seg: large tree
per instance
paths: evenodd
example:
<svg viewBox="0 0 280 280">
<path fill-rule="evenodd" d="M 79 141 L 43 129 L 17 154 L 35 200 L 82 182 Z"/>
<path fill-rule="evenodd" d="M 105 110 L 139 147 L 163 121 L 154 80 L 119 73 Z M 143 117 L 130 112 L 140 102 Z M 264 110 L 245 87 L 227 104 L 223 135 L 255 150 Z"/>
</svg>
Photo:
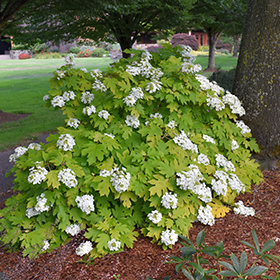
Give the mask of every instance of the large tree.
<svg viewBox="0 0 280 280">
<path fill-rule="evenodd" d="M 273 148 L 280 145 L 280 51 L 280 0 L 249 0 L 248 5 L 245 26 L 242 39 L 240 52 L 234 84 L 233 91 L 241 100 L 246 110 L 246 114 L 244 120 L 251 129 L 253 135 L 258 141 L 261 147 L 266 154 L 270 152 Z"/>
<path fill-rule="evenodd" d="M 230 24 L 227 24 L 226 28 L 223 33 L 226 35 L 233 37 L 234 43 L 233 52 L 233 56 L 237 56 L 238 54 L 238 49 L 239 41 L 243 31 L 246 16 L 247 0 L 242 0 L 238 1 L 232 1 L 231 5 L 226 5 L 227 15 L 227 20 Z"/>
<path fill-rule="evenodd" d="M 115 1 L 109 0 L 74 0 L 70 1 L 63 0 L 49 5 L 48 10 L 44 9 L 40 12 L 35 14 L 24 20 L 24 25 L 20 28 L 14 29 L 13 32 L 20 38 L 19 30 L 26 39 L 39 38 L 43 40 L 61 40 L 68 41 L 78 37 L 96 40 L 105 39 L 108 35 L 112 34 L 118 42 L 123 50 L 131 48 L 138 37 L 152 31 L 162 31 L 185 25 L 188 18 L 188 10 L 191 6 L 193 0 L 122 0 Z"/>
<path fill-rule="evenodd" d="M 214 1 L 210 0 L 199 0 L 194 4 L 192 9 L 188 12 L 192 15 L 192 19 L 189 23 L 189 28 L 195 28 L 205 30 L 208 36 L 209 40 L 209 50 L 208 69 L 212 72 L 215 68 L 215 48 L 218 40 L 220 36 L 223 32 L 231 31 L 233 33 L 232 29 L 238 30 L 237 34 L 240 30 L 239 26 L 241 21 L 242 15 L 241 11 L 243 11 L 243 16 L 244 14 L 245 4 L 246 0 L 218 0 Z"/>
<path fill-rule="evenodd" d="M 10 27 L 14 25 L 15 26 L 21 22 L 25 18 L 37 12 L 43 8 L 46 9 L 46 7 L 52 0 L 49 1 L 45 0 L 0 0 L 0 37 L 5 34 L 6 30 L 9 30 Z"/>
</svg>

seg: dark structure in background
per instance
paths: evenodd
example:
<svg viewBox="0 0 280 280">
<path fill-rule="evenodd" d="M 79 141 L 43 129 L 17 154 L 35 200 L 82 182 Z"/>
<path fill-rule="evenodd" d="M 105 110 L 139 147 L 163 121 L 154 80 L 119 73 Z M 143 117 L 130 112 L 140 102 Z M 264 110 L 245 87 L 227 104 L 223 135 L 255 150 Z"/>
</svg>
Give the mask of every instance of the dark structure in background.
<svg viewBox="0 0 280 280">
<path fill-rule="evenodd" d="M 2 36 L 0 42 L 0 55 L 6 54 L 10 54 L 9 53 L 11 49 L 11 43 L 7 41 L 4 40 L 9 39 L 11 38 L 4 36 Z"/>
</svg>

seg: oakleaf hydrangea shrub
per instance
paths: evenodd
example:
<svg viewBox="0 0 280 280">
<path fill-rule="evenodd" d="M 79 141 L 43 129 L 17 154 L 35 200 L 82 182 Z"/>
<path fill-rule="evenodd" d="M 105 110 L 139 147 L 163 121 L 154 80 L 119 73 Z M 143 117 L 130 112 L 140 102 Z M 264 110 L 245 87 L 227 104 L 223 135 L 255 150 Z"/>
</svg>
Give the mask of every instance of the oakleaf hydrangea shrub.
<svg viewBox="0 0 280 280">
<path fill-rule="evenodd" d="M 237 116 L 242 116 L 245 112 L 237 98 L 203 76 L 195 73 L 202 68 L 193 63 L 194 59 L 190 54 L 192 48 L 166 45 L 159 53 L 133 50 L 133 58 L 119 60 L 110 66 L 106 72 L 74 68 L 74 57 L 67 57 L 65 64 L 55 72 L 50 81 L 52 90 L 44 98 L 46 105 L 62 110 L 67 117 L 65 127 L 58 127 L 58 134 L 50 135 L 47 144 L 32 144 L 27 147 L 18 147 L 10 158 L 14 165 L 11 171 L 16 173 L 15 188 L 20 194 L 7 199 L 6 208 L 1 211 L 2 242 L 23 249 L 23 255 L 34 256 L 61 246 L 78 234 L 83 236 L 83 241 L 76 249 L 76 254 L 92 259 L 123 250 L 125 246 L 131 248 L 138 234 L 136 228 L 166 249 L 176 243 L 179 234 L 187 236 L 193 221 L 199 221 L 206 225 L 213 225 L 216 219 L 234 208 L 236 213 L 253 216 L 253 211 L 242 204 L 235 205 L 234 198 L 241 193 L 248 192 L 252 183 L 258 184 L 263 178 L 258 166 L 250 157 L 250 151 L 259 151 L 256 141 L 251 138 L 250 129 Z"/>
</svg>

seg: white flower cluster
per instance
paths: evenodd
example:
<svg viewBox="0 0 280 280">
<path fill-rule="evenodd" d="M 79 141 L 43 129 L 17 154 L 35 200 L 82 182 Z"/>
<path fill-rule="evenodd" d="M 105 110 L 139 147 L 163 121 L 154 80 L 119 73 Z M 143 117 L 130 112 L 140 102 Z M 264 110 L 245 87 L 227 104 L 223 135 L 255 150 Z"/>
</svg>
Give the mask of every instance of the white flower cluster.
<svg viewBox="0 0 280 280">
<path fill-rule="evenodd" d="M 57 74 L 57 80 L 58 80 L 62 79 L 65 75 L 65 71 L 58 70 L 54 72 Z"/>
<path fill-rule="evenodd" d="M 31 184 L 40 184 L 45 180 L 46 176 L 48 173 L 47 169 L 43 167 L 39 166 L 39 162 L 36 162 L 36 169 L 35 167 L 31 167 L 29 170 L 30 172 L 28 178 L 28 182 Z"/>
<path fill-rule="evenodd" d="M 51 102 L 52 106 L 55 107 L 61 107 L 65 106 L 65 102 L 63 97 L 61 96 L 55 96 Z"/>
<path fill-rule="evenodd" d="M 211 186 L 212 184 L 212 188 L 216 193 L 217 195 L 221 195 L 226 196 L 227 192 L 227 182 L 229 178 L 228 174 L 221 170 L 217 170 L 214 175 L 214 177 L 218 180 L 212 179 Z"/>
<path fill-rule="evenodd" d="M 191 55 L 190 53 L 193 51 L 191 47 L 190 46 L 180 45 L 182 49 L 181 53 L 184 61 L 194 62 L 196 60 L 195 56 Z"/>
<path fill-rule="evenodd" d="M 48 95 L 44 95 L 43 100 L 44 101 L 46 101 L 50 99 L 50 96 Z"/>
<path fill-rule="evenodd" d="M 181 72 L 189 74 L 187 73 L 194 73 L 199 72 L 203 69 L 202 68 L 200 64 L 195 64 L 188 62 L 183 62 L 181 68 Z"/>
<path fill-rule="evenodd" d="M 149 61 L 152 57 L 152 56 L 148 51 L 144 51 L 142 54 L 142 57 L 139 63 L 135 62 L 130 66 L 131 65 L 127 66 L 127 69 L 125 70 L 133 76 L 141 75 L 147 78 L 158 79 L 163 75 L 163 73 L 159 68 L 155 68 L 151 65 Z"/>
<path fill-rule="evenodd" d="M 125 171 L 127 170 L 124 168 L 121 169 L 123 170 L 119 170 L 117 167 L 117 169 L 113 169 L 113 171 L 111 174 L 111 178 L 110 180 L 113 186 L 117 192 L 121 193 L 127 190 L 128 189 L 131 177 L 130 173 Z"/>
<path fill-rule="evenodd" d="M 225 95 L 222 98 L 224 102 L 224 103 L 229 105 L 231 109 L 233 114 L 239 114 L 241 116 L 245 114 L 245 110 L 242 106 L 240 101 L 236 96 L 232 94 L 228 91 L 227 91 Z"/>
<path fill-rule="evenodd" d="M 36 211 L 41 212 L 47 211 L 49 210 L 49 206 L 46 205 L 47 201 L 47 198 L 45 198 L 45 194 L 43 192 L 41 195 L 36 197 L 37 203 L 34 208 Z"/>
<path fill-rule="evenodd" d="M 77 179 L 76 179 L 74 171 L 68 168 L 65 168 L 59 172 L 58 175 L 58 181 L 59 181 L 65 184 L 68 188 L 76 187 L 78 183 Z"/>
<path fill-rule="evenodd" d="M 246 217 L 250 215 L 253 216 L 255 215 L 255 211 L 252 207 L 248 207 L 244 206 L 243 202 L 242 201 L 238 201 L 235 205 L 236 206 L 233 210 L 235 214 L 238 214 L 246 216 Z"/>
<path fill-rule="evenodd" d="M 80 68 L 80 70 L 86 73 L 88 72 L 86 68 Z"/>
<path fill-rule="evenodd" d="M 59 138 L 56 145 L 59 149 L 64 151 L 68 151 L 72 150 L 75 144 L 76 144 L 74 138 L 69 134 L 62 134 Z"/>
<path fill-rule="evenodd" d="M 138 99 L 143 99 L 144 95 L 142 89 L 139 87 L 135 88 L 132 88 L 132 89 L 129 94 L 128 96 L 123 99 L 124 103 L 128 106 L 131 107 L 135 105 Z"/>
<path fill-rule="evenodd" d="M 80 211 L 87 213 L 85 214 L 90 214 L 90 212 L 94 211 L 95 208 L 93 202 L 94 204 L 94 199 L 93 195 L 86 195 L 88 194 L 81 196 L 77 196 L 75 200 L 75 201 L 77 204 L 77 206 L 82 210 Z"/>
<path fill-rule="evenodd" d="M 114 237 L 112 240 L 108 241 L 108 247 L 110 251 L 117 251 L 119 250 L 121 246 L 121 242 L 120 241 L 116 241 L 116 240 Z"/>
<path fill-rule="evenodd" d="M 154 93 L 162 88 L 162 84 L 159 80 L 155 79 L 152 79 L 152 81 L 148 83 L 147 84 L 145 89 L 150 93 Z"/>
<path fill-rule="evenodd" d="M 195 75 L 196 79 L 200 82 L 200 89 L 205 90 L 211 89 L 214 93 L 216 97 L 217 96 L 221 94 L 221 92 L 224 92 L 224 89 L 218 85 L 215 81 L 211 82 L 208 79 L 208 78 L 202 75 L 198 74 Z"/>
<path fill-rule="evenodd" d="M 28 145 L 28 149 L 36 150 L 38 150 L 36 151 L 41 150 L 41 145 L 37 143 L 31 143 Z"/>
<path fill-rule="evenodd" d="M 104 177 L 108 177 L 112 175 L 115 170 L 118 170 L 114 168 L 115 169 L 113 169 L 110 171 L 105 169 L 101 170 L 99 176 Z"/>
<path fill-rule="evenodd" d="M 242 120 L 238 120 L 240 121 L 236 121 L 236 126 L 241 129 L 241 131 L 242 135 L 243 135 L 247 133 L 251 133 L 251 129 L 246 125 L 245 124 Z"/>
<path fill-rule="evenodd" d="M 231 143 L 231 149 L 234 150 L 238 149 L 239 147 L 239 146 L 236 140 L 233 139 Z"/>
<path fill-rule="evenodd" d="M 29 150 L 25 147 L 20 146 L 16 148 L 15 148 L 14 152 L 16 153 L 10 155 L 9 158 L 9 162 L 16 162 L 17 159 L 28 151 Z"/>
<path fill-rule="evenodd" d="M 201 153 L 201 155 L 200 153 L 197 159 L 197 162 L 200 164 L 204 164 L 205 166 L 210 164 L 210 162 L 207 156 L 207 155 Z"/>
<path fill-rule="evenodd" d="M 96 79 L 97 78 L 103 78 L 103 75 L 101 70 L 99 69 L 92 69 L 90 72 L 91 76 Z"/>
<path fill-rule="evenodd" d="M 166 125 L 170 128 L 173 129 L 176 127 L 177 127 L 177 125 L 175 121 L 173 120 L 171 121 Z"/>
<path fill-rule="evenodd" d="M 71 225 L 66 227 L 65 231 L 67 234 L 71 234 L 73 236 L 77 235 L 80 231 L 80 226 L 76 224 L 71 224 Z"/>
<path fill-rule="evenodd" d="M 65 61 L 64 65 L 68 66 L 69 67 L 74 67 L 76 64 L 75 58 L 74 54 L 70 54 L 65 57 Z"/>
<path fill-rule="evenodd" d="M 88 241 L 81 243 L 76 249 L 76 254 L 80 256 L 82 256 L 89 253 L 93 248 L 92 243 L 89 241 Z"/>
<path fill-rule="evenodd" d="M 215 140 L 211 137 L 207 135 L 203 134 L 203 138 L 206 142 L 210 142 L 211 143 L 216 144 Z"/>
<path fill-rule="evenodd" d="M 94 94 L 91 93 L 87 91 L 85 92 L 83 92 L 81 98 L 81 102 L 83 102 L 85 104 L 89 104 L 93 101 L 94 97 Z"/>
<path fill-rule="evenodd" d="M 227 160 L 224 156 L 220 154 L 216 154 L 215 156 L 216 160 L 216 163 L 218 167 L 224 167 L 226 172 L 230 171 L 234 172 L 235 171 L 235 167 L 231 161 Z"/>
<path fill-rule="evenodd" d="M 238 194 L 241 192 L 245 192 L 245 186 L 240 180 L 236 174 L 232 173 L 230 173 L 230 176 L 228 180 L 229 184 L 229 186 L 232 190 L 236 190 Z"/>
<path fill-rule="evenodd" d="M 207 93 L 207 97 L 208 97 L 206 101 L 207 101 L 207 106 L 210 106 L 211 109 L 215 109 L 217 111 L 223 110 L 225 108 L 225 104 L 223 102 L 219 97 L 215 96 L 213 97 L 208 94 Z"/>
<path fill-rule="evenodd" d="M 196 74 L 195 76 L 196 80 L 198 80 L 199 81 L 201 85 L 200 84 L 200 89 L 205 90 L 207 90 L 211 88 L 211 82 L 207 79 L 208 78 L 200 74 Z"/>
<path fill-rule="evenodd" d="M 171 232 L 168 228 L 166 231 L 162 231 L 161 236 L 161 242 L 165 244 L 166 246 L 173 245 L 178 241 L 178 234 L 176 234 L 174 230 L 171 230 Z"/>
<path fill-rule="evenodd" d="M 42 193 L 41 195 L 36 197 L 37 203 L 33 209 L 33 207 L 27 208 L 26 212 L 26 216 L 29 218 L 33 217 L 34 216 L 38 215 L 42 212 L 44 211 L 48 211 L 49 210 L 49 206 L 46 206 L 47 200 L 45 197 L 46 196 Z"/>
<path fill-rule="evenodd" d="M 38 215 L 42 212 L 37 211 L 32 207 L 28 208 L 27 207 L 25 215 L 29 218 L 33 217 L 34 216 Z"/>
<path fill-rule="evenodd" d="M 196 144 L 192 143 L 192 141 L 191 141 L 183 130 L 182 129 L 180 135 L 173 138 L 173 141 L 177 144 L 184 150 L 190 150 L 194 153 L 198 153 L 198 149 Z"/>
<path fill-rule="evenodd" d="M 42 241 L 44 242 L 44 244 L 42 248 L 42 251 L 45 251 L 49 248 L 50 244 L 47 240 Z"/>
<path fill-rule="evenodd" d="M 125 118 L 125 123 L 129 126 L 130 126 L 136 129 L 137 128 L 140 126 L 140 122 L 136 116 L 134 115 L 127 115 L 126 120 Z"/>
<path fill-rule="evenodd" d="M 232 173 L 230 173 L 230 176 L 225 172 L 221 170 L 217 170 L 214 175 L 214 177 L 218 180 L 212 179 L 211 186 L 212 184 L 212 189 L 218 194 L 216 195 L 221 195 L 225 196 L 227 193 L 227 187 L 229 184 L 229 187 L 233 190 L 237 191 L 238 195 L 241 191 L 244 192 L 245 190 L 245 186 L 240 180 L 236 174 Z"/>
<path fill-rule="evenodd" d="M 195 185 L 200 184 L 203 179 L 204 179 L 202 174 L 199 169 L 198 166 L 191 164 L 189 167 L 190 170 L 186 172 L 187 171 L 182 171 L 182 173 L 177 173 L 175 174 L 179 177 L 176 180 L 177 185 L 183 190 L 186 190 L 190 188 L 192 189 Z"/>
<path fill-rule="evenodd" d="M 73 91 L 65 91 L 62 96 L 64 101 L 67 102 L 71 100 L 75 100 L 76 95 L 75 94 Z"/>
<path fill-rule="evenodd" d="M 95 90 L 100 90 L 102 92 L 106 92 L 107 89 L 105 85 L 99 80 L 95 78 L 95 82 L 92 84 L 92 88 Z"/>
<path fill-rule="evenodd" d="M 148 219 L 154 223 L 156 224 L 160 222 L 162 218 L 162 214 L 157 210 L 153 210 L 152 212 L 147 215 Z"/>
<path fill-rule="evenodd" d="M 170 192 L 166 192 L 162 197 L 162 198 L 161 202 L 163 206 L 164 207 L 167 209 L 176 209 L 177 207 L 178 198 L 177 200 L 177 194 L 173 194 Z"/>
<path fill-rule="evenodd" d="M 91 114 L 96 113 L 96 109 L 94 105 L 90 105 L 92 106 L 88 106 L 84 108 L 83 109 L 83 114 L 90 116 Z"/>
<path fill-rule="evenodd" d="M 106 120 L 110 115 L 108 111 L 104 110 L 103 110 L 99 112 L 98 113 L 98 117 L 102 118 Z"/>
<path fill-rule="evenodd" d="M 210 225 L 210 226 L 214 225 L 215 222 L 214 217 L 212 213 L 212 209 L 208 204 L 206 207 L 200 206 L 199 210 L 198 211 L 197 220 L 206 225 Z"/>
<path fill-rule="evenodd" d="M 78 119 L 74 118 L 70 118 L 67 123 L 67 125 L 75 129 L 77 129 L 80 123 L 80 121 Z"/>
<path fill-rule="evenodd" d="M 158 118 L 162 118 L 162 115 L 160 113 L 156 113 L 154 114 L 150 114 L 150 118 L 153 119 Z"/>
<path fill-rule="evenodd" d="M 115 135 L 114 135 L 110 133 L 108 134 L 109 133 L 104 133 L 104 135 L 109 137 L 113 139 L 115 138 Z"/>
<path fill-rule="evenodd" d="M 190 190 L 195 194 L 197 195 L 199 199 L 207 203 L 212 201 L 212 195 L 211 190 L 208 186 L 207 188 L 205 183 L 202 183 L 203 179 L 204 179 L 202 174 L 199 169 L 196 165 L 191 164 L 189 167 L 190 169 L 188 172 L 182 171 L 182 173 L 176 173 L 176 174 L 179 178 L 176 179 L 176 182 L 179 187 L 183 190 Z"/>
</svg>

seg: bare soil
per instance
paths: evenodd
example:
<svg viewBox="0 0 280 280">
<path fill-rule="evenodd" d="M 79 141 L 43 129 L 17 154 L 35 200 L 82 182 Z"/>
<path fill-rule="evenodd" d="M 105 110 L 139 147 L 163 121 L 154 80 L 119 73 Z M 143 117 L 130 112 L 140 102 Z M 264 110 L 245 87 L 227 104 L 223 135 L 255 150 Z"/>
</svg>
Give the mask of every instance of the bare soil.
<svg viewBox="0 0 280 280">
<path fill-rule="evenodd" d="M 31 114 L 16 114 L 5 112 L 4 113 L 1 109 L 0 112 L 0 126 L 3 123 L 15 121 L 21 120 L 20 119 L 28 117 Z"/>
<path fill-rule="evenodd" d="M 133 249 L 126 248 L 124 251 L 95 260 L 93 264 L 89 265 L 79 262 L 80 257 L 75 254 L 75 249 L 84 239 L 81 235 L 72 239 L 69 243 L 50 253 L 41 254 L 39 258 L 31 260 L 27 258 L 23 258 L 21 252 L 10 252 L 0 244 L 0 279 L 8 279 L 13 280 L 26 279 L 46 280 L 44 279 L 69 280 L 100 279 L 105 280 L 116 279 L 113 275 L 117 275 L 119 280 L 145 280 L 147 276 L 151 277 L 157 280 L 162 280 L 164 276 L 171 276 L 171 279 L 182 280 L 188 279 L 180 272 L 176 274 L 174 269 L 175 265 L 166 263 L 171 255 L 180 256 L 180 250 L 181 246 L 179 242 L 171 249 L 164 251 L 161 247 L 156 244 L 151 244 L 151 239 L 140 235 L 134 245 Z M 275 241 L 276 245 L 270 253 L 275 255 L 280 256 L 280 199 L 280 172 L 276 170 L 263 171 L 264 177 L 264 181 L 259 185 L 252 185 L 252 192 L 238 197 L 236 201 L 242 200 L 245 205 L 253 207 L 256 212 L 254 217 L 244 217 L 230 212 L 223 218 L 217 219 L 213 227 L 205 226 L 199 223 L 194 223 L 192 228 L 189 233 L 189 237 L 194 243 L 198 233 L 205 228 L 206 238 L 206 244 L 213 245 L 220 241 L 224 241 L 225 247 L 224 253 L 230 255 L 233 251 L 239 258 L 242 251 L 245 250 L 248 255 L 248 267 L 257 257 L 252 254 L 251 250 L 239 241 L 244 240 L 253 244 L 251 233 L 253 227 L 256 231 L 262 247 L 267 240 L 271 239 Z M 268 274 L 275 277 L 274 269 L 275 265 L 271 263 Z M 6 194 L 8 197 L 14 194 L 10 189 Z M 3 200 L 0 204 L 0 208 L 5 207 Z M 260 261 L 259 265 L 267 266 Z M 259 277 L 254 277 L 254 279 L 262 279 Z M 0 112 L 0 120 L 3 113 Z"/>
</svg>

